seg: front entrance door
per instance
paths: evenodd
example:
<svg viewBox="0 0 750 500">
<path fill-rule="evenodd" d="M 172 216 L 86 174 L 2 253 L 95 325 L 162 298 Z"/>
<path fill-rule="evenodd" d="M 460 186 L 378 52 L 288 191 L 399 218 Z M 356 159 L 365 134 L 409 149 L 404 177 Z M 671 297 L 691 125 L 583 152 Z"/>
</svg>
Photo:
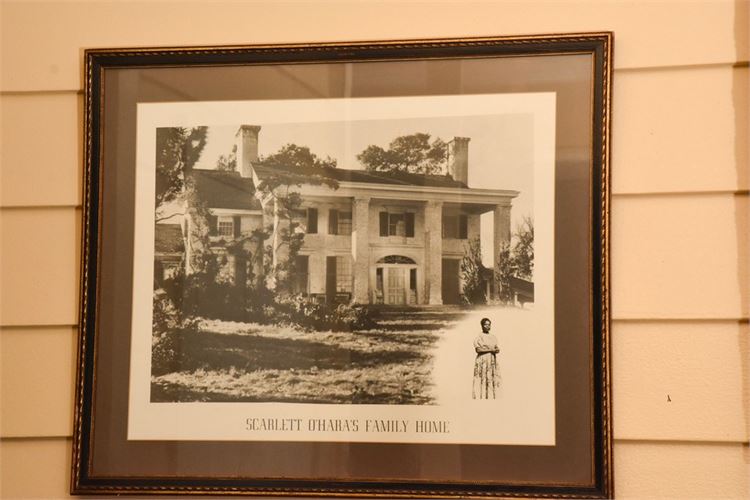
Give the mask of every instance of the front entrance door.
<svg viewBox="0 0 750 500">
<path fill-rule="evenodd" d="M 388 304 L 401 305 L 406 303 L 406 269 L 399 267 L 386 268 L 387 274 L 386 297 L 386 303 Z"/>
<path fill-rule="evenodd" d="M 459 265 L 460 261 L 457 259 L 442 259 L 442 298 L 444 304 L 460 304 L 459 274 Z"/>
</svg>

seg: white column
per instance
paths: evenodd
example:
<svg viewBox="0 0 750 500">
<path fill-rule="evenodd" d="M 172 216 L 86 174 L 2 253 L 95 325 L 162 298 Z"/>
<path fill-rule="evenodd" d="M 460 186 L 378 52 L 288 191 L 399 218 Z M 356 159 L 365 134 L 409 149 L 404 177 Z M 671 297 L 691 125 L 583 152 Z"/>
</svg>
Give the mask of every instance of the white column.
<svg viewBox="0 0 750 500">
<path fill-rule="evenodd" d="M 353 281 L 353 294 L 352 299 L 354 303 L 363 304 L 370 303 L 369 290 L 369 208 L 370 199 L 365 197 L 358 197 L 353 200 L 352 207 L 352 225 L 351 246 Z"/>
<path fill-rule="evenodd" d="M 493 236 L 494 240 L 493 249 L 494 247 L 493 264 L 494 274 L 496 286 L 496 296 L 499 291 L 497 287 L 500 263 L 499 258 L 499 254 L 504 244 L 510 244 L 511 236 L 511 203 L 507 202 L 495 206 L 494 213 L 494 232 Z"/>
<path fill-rule="evenodd" d="M 425 208 L 425 271 L 427 298 L 427 303 L 433 305 L 440 305 L 443 303 L 442 294 L 442 202 L 436 201 L 427 201 Z"/>
</svg>

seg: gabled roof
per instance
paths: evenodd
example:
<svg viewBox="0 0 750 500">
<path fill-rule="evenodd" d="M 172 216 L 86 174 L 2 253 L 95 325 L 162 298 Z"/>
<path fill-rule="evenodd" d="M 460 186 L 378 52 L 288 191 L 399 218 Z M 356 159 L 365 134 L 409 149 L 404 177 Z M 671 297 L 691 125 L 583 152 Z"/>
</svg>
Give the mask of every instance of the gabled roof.
<svg viewBox="0 0 750 500">
<path fill-rule="evenodd" d="M 181 225 L 179 224 L 158 224 L 155 225 L 155 249 L 156 253 L 179 253 L 183 252 L 183 241 Z"/>
<path fill-rule="evenodd" d="M 203 169 L 193 169 L 191 174 L 194 182 L 197 195 L 210 208 L 250 210 L 261 210 L 261 204 L 254 195 L 255 190 L 252 179 L 240 176 L 238 172 Z"/>
<path fill-rule="evenodd" d="M 261 165 L 252 165 L 257 177 L 261 181 L 281 172 L 289 175 L 302 184 L 311 177 L 334 180 L 340 182 L 348 182 L 372 184 L 405 185 L 409 186 L 432 187 L 467 188 L 467 184 L 454 180 L 450 175 L 439 175 L 417 174 L 397 171 L 387 172 L 374 172 L 361 170 L 334 168 L 300 167 L 280 167 L 276 166 L 268 167 Z"/>
</svg>

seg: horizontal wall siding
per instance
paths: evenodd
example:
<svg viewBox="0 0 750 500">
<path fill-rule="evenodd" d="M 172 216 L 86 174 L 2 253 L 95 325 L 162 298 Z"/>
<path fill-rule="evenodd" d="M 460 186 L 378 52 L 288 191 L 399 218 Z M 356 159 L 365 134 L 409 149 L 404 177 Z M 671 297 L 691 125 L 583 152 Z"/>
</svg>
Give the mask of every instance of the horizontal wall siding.
<svg viewBox="0 0 750 500">
<path fill-rule="evenodd" d="M 747 499 L 750 492 L 747 458 L 747 447 L 737 443 L 660 443 L 616 441 L 614 449 L 615 460 L 616 494 L 618 500 L 709 499 L 734 500 Z M 4 440 L 0 445 L 0 460 L 3 465 L 0 475 L 0 497 L 17 499 L 38 498 L 62 498 L 69 487 L 70 451 L 71 441 L 67 439 L 39 439 L 35 440 Z M 159 498 L 178 498 L 169 496 L 159 496 Z"/>
<path fill-rule="evenodd" d="M 614 90 L 618 105 L 614 117 L 612 186 L 613 194 L 676 192 L 735 191 L 748 189 L 748 150 L 742 139 L 747 137 L 750 114 L 748 68 L 725 65 L 710 68 L 616 72 Z M 0 97 L 0 111 L 4 125 L 2 132 L 4 166 L 0 200 L 1 206 L 80 205 L 80 182 L 82 163 L 82 95 L 75 91 L 44 94 L 7 94 Z M 734 133 L 725 132 L 736 128 Z"/>
<path fill-rule="evenodd" d="M 2 498 L 62 498 L 68 494 L 78 291 L 82 141 L 82 49 L 97 47 L 296 42 L 470 36 L 613 30 L 616 38 L 612 168 L 612 281 L 615 472 L 617 498 L 750 498 L 748 440 L 750 429 L 750 354 L 748 350 L 748 226 L 749 152 L 748 1 L 723 0 L 659 2 L 603 0 L 472 2 L 181 2 L 134 3 L 125 0 L 92 2 L 2 2 L 0 20 L 0 98 L 1 138 L 0 223 L 0 492 Z"/>
<path fill-rule="evenodd" d="M 736 4 L 731 0 L 689 2 L 611 1 L 570 1 L 445 3 L 441 2 L 190 2 L 176 8 L 172 2 L 148 2 L 135 8 L 127 1 L 77 2 L 4 2 L 2 56 L 4 67 L 0 87 L 4 91 L 81 89 L 81 47 L 145 46 L 265 43 L 510 35 L 611 30 L 617 33 L 617 56 L 614 67 L 625 68 L 728 63 L 747 59 L 747 47 L 737 46 L 737 37 L 747 36 L 748 25 L 735 25 Z M 183 29 L 194 25 L 197 19 L 205 29 Z"/>
<path fill-rule="evenodd" d="M 615 322 L 613 329 L 613 370 L 614 434 L 616 439 L 642 440 L 712 441 L 743 442 L 748 440 L 749 424 L 747 415 L 749 363 L 750 355 L 747 323 L 709 321 L 697 323 L 696 322 Z"/>
<path fill-rule="evenodd" d="M 731 319 L 746 318 L 748 313 L 747 267 L 748 259 L 748 195 L 736 196 L 728 194 L 694 195 L 685 194 L 670 196 L 651 196 L 617 197 L 612 202 L 612 316 L 617 319 L 665 318 Z"/>
<path fill-rule="evenodd" d="M 717 67 L 628 72 L 615 72 L 613 92 L 616 100 L 616 107 L 613 113 L 613 147 L 612 186 L 614 193 L 684 192 L 747 190 L 750 185 L 748 181 L 748 122 L 750 115 L 748 67 L 737 68 L 728 65 Z"/>
<path fill-rule="evenodd" d="M 612 314 L 615 319 L 643 319 L 654 318 L 677 319 L 737 319 L 747 317 L 747 268 L 748 196 L 728 194 L 629 196 L 615 197 L 612 204 Z M 1 216 L 4 232 L 14 237 L 2 239 L 4 259 L 0 264 L 4 300 L 2 304 L 2 325 L 72 325 L 76 323 L 77 309 L 80 210 L 72 208 L 3 209 Z"/>
<path fill-rule="evenodd" d="M 621 499 L 646 500 L 727 499 L 746 499 L 750 497 L 750 468 L 748 464 L 748 445 L 717 443 L 675 443 L 621 442 L 615 444 L 615 458 L 616 498 Z"/>
<path fill-rule="evenodd" d="M 53 437 L 57 436 L 68 437 L 72 435 L 73 406 L 76 363 L 77 329 L 72 327 L 36 327 L 20 329 L 1 329 L 0 334 L 0 437 L 31 437 L 36 436 Z"/>
<path fill-rule="evenodd" d="M 735 322 L 706 322 L 695 324 L 674 322 L 615 322 L 613 326 L 614 407 L 615 439 L 744 442 L 748 437 L 748 424 L 744 410 L 748 398 L 744 383 L 748 374 L 748 326 Z M 72 404 L 76 357 L 74 348 L 77 335 L 74 328 L 4 328 L 0 333 L 0 364 L 2 371 L 0 390 L 0 437 L 56 437 L 72 435 Z"/>
<path fill-rule="evenodd" d="M 0 498 L 17 499 L 31 498 L 42 499 L 53 499 L 64 498 L 68 496 L 71 461 L 71 440 L 67 438 L 35 439 L 3 440 L 0 445 Z"/>
<path fill-rule="evenodd" d="M 81 204 L 81 189 L 83 145 L 83 121 L 82 117 L 83 97 L 75 92 L 10 95 L 0 95 L 0 115 L 3 125 L 0 135 L 3 146 L 2 157 L 3 163 L 0 187 L 0 203 L 4 206 L 75 206 Z"/>
<path fill-rule="evenodd" d="M 2 230 L 0 273 L 0 292 L 2 299 L 0 305 L 0 321 L 2 325 L 73 325 L 77 323 L 78 286 L 80 251 L 80 210 L 72 208 L 39 208 L 35 209 L 5 209 L 0 212 L 0 226 Z"/>
</svg>

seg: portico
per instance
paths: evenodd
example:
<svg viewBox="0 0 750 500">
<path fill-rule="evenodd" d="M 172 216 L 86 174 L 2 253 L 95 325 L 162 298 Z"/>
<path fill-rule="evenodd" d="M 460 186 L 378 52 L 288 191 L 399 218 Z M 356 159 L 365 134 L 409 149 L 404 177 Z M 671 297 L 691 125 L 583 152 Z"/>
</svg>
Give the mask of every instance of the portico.
<svg viewBox="0 0 750 500">
<path fill-rule="evenodd" d="M 305 289 L 312 295 L 348 297 L 353 303 L 412 304 L 440 305 L 446 303 L 457 303 L 461 288 L 460 264 L 470 240 L 481 237 L 480 215 L 490 212 L 494 214 L 494 268 L 499 267 L 497 261 L 500 245 L 510 241 L 510 220 L 511 200 L 517 194 L 512 191 L 420 187 L 407 190 L 402 186 L 342 182 L 336 190 L 322 186 L 301 186 L 300 191 L 303 209 L 316 216 L 316 233 L 307 233 L 299 253 L 310 262 L 304 266 L 309 272 L 309 281 Z M 336 235 L 331 222 L 335 211 L 336 217 L 351 217 L 351 231 Z"/>
</svg>

